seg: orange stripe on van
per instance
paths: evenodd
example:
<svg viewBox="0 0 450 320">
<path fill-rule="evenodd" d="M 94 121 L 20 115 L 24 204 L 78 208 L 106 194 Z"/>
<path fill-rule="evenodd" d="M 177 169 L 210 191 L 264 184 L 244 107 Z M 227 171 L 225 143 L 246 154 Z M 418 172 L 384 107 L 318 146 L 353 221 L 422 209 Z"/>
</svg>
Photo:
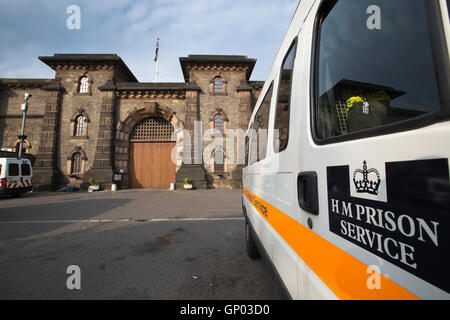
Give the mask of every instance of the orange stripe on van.
<svg viewBox="0 0 450 320">
<path fill-rule="evenodd" d="M 243 188 L 244 195 L 257 210 L 262 215 L 287 243 L 298 255 L 315 273 L 339 299 L 378 300 L 417 300 L 419 298 L 407 290 L 383 275 L 376 273 L 365 264 L 346 252 L 301 224 L 256 195 L 247 189 Z M 380 289 L 368 289 L 367 282 L 370 276 L 380 276 Z"/>
</svg>

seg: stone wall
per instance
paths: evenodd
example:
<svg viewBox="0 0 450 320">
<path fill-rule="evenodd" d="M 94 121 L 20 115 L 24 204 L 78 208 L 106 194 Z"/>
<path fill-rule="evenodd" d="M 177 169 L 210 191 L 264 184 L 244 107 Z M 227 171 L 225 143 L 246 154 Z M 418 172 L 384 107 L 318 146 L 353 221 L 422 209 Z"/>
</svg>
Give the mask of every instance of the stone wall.
<svg viewBox="0 0 450 320">
<path fill-rule="evenodd" d="M 85 169 L 85 173 L 93 167 L 100 124 L 100 120 L 102 100 L 102 93 L 98 88 L 113 78 L 113 70 L 94 70 L 86 72 L 85 70 L 57 70 L 56 78 L 61 79 L 61 84 L 64 89 L 62 98 L 59 133 L 59 148 L 57 154 L 57 160 L 59 167 L 64 174 L 64 181 L 61 181 L 62 185 L 67 183 L 79 185 L 81 181 L 69 177 L 70 172 L 68 156 L 76 147 L 80 147 L 86 154 Z M 80 110 L 83 110 L 89 119 L 87 125 L 87 136 L 79 137 L 74 136 L 74 127 L 71 121 Z M 83 76 L 88 76 L 90 83 L 90 92 L 86 94 L 82 93 L 78 93 L 78 87 L 79 79 Z"/>
<path fill-rule="evenodd" d="M 191 71 L 191 79 L 194 79 L 201 89 L 199 97 L 200 111 L 200 119 L 202 122 L 202 133 L 204 137 L 206 131 L 214 128 L 213 119 L 215 114 L 220 114 L 224 116 L 225 124 L 225 135 L 228 130 L 240 129 L 239 94 L 237 88 L 246 82 L 245 71 L 243 70 L 226 71 L 214 70 L 197 70 Z M 215 173 L 214 168 L 213 155 L 208 153 L 207 146 L 213 142 L 213 138 L 209 141 L 203 141 L 204 157 L 204 168 L 207 170 L 210 187 L 217 188 L 229 188 L 236 187 L 236 183 L 233 183 L 234 177 L 234 172 L 238 170 L 237 163 L 237 138 L 234 143 L 235 148 L 231 151 L 226 149 L 227 143 L 225 136 L 223 142 L 223 149 L 228 159 L 225 159 L 225 173 Z M 215 93 L 213 90 L 212 82 L 215 77 L 221 77 L 224 84 L 224 93 Z"/>
<path fill-rule="evenodd" d="M 27 141 L 27 152 L 36 155 L 38 150 L 40 135 L 47 96 L 47 92 L 39 88 L 16 88 L 6 88 L 0 91 L 0 148 L 12 149 L 14 152 L 19 135 L 21 134 L 22 122 L 22 115 L 21 106 L 24 102 L 24 96 L 25 92 L 33 94 L 29 102 L 29 108 L 27 114 L 25 133 L 28 136 Z"/>
</svg>

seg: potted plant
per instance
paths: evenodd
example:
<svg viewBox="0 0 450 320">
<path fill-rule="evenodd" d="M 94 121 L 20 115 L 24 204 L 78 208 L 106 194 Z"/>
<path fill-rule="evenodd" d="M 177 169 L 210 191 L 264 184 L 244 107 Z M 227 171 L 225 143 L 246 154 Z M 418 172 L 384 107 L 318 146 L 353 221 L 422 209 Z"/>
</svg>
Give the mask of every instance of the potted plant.
<svg viewBox="0 0 450 320">
<path fill-rule="evenodd" d="M 101 190 L 100 189 L 100 187 L 94 180 L 94 179 L 90 178 L 92 179 L 89 179 L 90 186 L 88 188 L 88 192 L 92 192 Z"/>
<path fill-rule="evenodd" d="M 191 190 L 193 189 L 193 185 L 192 185 L 190 180 L 187 176 L 184 180 L 184 189 L 187 190 Z"/>
</svg>

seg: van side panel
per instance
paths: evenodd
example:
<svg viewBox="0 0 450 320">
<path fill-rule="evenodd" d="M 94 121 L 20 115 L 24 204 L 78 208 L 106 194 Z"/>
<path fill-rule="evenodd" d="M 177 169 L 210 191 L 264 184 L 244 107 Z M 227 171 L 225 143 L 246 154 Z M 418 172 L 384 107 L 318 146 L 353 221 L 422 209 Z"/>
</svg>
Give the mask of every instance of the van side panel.
<svg viewBox="0 0 450 320">
<path fill-rule="evenodd" d="M 442 214 L 449 202 L 445 197 L 450 179 L 450 151 L 446 147 L 450 138 L 450 122 L 442 121 L 417 128 L 410 128 L 374 136 L 367 135 L 356 139 L 342 139 L 335 143 L 317 143 L 313 134 L 315 124 L 312 114 L 316 97 L 312 93 L 315 83 L 315 27 L 320 5 L 326 1 L 302 0 L 298 7 L 269 74 L 265 87 L 277 80 L 284 57 L 295 36 L 299 36 L 292 85 L 289 144 L 285 151 L 277 154 L 272 146 L 273 133 L 269 133 L 269 147 L 267 160 L 244 168 L 244 203 L 251 220 L 285 285 L 293 298 L 306 299 L 449 299 L 448 278 L 442 272 L 448 265 L 448 228 L 450 224 L 448 215 Z M 315 172 L 317 176 L 319 211 L 318 216 L 303 209 L 299 206 L 297 178 L 303 172 Z M 373 175 L 372 184 L 364 190 L 353 175 L 370 170 Z M 427 189 L 413 197 L 420 198 L 421 211 L 410 205 L 412 198 L 401 194 L 406 189 L 416 192 Z M 449 27 L 447 1 L 441 0 L 440 5 L 445 20 L 444 25 L 448 45 Z M 379 195 L 369 195 L 373 188 L 377 175 L 382 184 Z M 275 100 L 272 104 L 270 128 L 273 128 Z M 441 264 L 434 264 L 423 258 L 428 254 Z M 408 185 L 407 175 L 419 176 Z M 371 11 L 364 9 L 361 13 L 363 17 Z M 384 217 L 384 224 L 375 223 Z M 430 271 L 432 265 L 436 266 L 436 272 Z M 251 122 L 255 120 L 256 107 Z M 277 96 L 278 84 L 273 95 Z M 437 260 L 439 249 L 442 257 Z M 422 205 L 431 201 L 433 205 Z"/>
</svg>

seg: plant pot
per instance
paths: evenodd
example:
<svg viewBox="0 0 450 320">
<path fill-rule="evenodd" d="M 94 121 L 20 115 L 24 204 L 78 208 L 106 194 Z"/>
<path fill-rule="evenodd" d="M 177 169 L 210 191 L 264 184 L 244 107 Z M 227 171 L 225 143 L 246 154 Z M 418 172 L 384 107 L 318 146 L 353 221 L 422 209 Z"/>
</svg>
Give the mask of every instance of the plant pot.
<svg viewBox="0 0 450 320">
<path fill-rule="evenodd" d="M 100 186 L 95 185 L 95 186 L 92 185 L 88 187 L 88 192 L 93 192 L 98 191 L 100 190 Z"/>
<path fill-rule="evenodd" d="M 185 190 L 192 190 L 193 189 L 193 185 L 191 184 L 185 184 L 184 187 Z"/>
</svg>

